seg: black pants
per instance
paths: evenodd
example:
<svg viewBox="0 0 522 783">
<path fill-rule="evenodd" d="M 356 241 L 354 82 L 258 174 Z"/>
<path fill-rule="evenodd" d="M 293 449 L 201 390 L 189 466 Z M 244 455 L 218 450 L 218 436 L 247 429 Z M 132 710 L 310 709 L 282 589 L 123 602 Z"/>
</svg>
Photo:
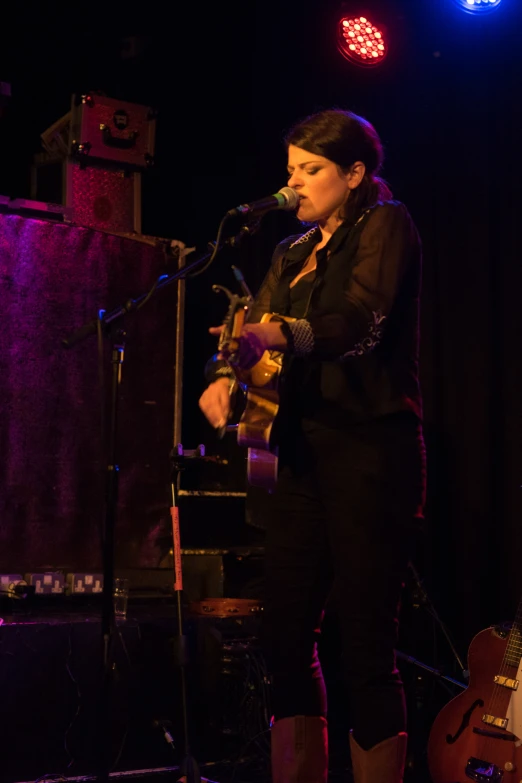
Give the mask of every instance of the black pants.
<svg viewBox="0 0 522 783">
<path fill-rule="evenodd" d="M 317 650 L 317 640 L 326 601 L 332 589 L 338 606 L 343 648 L 342 667 L 354 736 L 365 749 L 407 728 L 403 687 L 395 663 L 394 649 L 397 637 L 400 594 L 422 516 L 425 487 L 425 452 L 420 426 L 413 415 L 401 413 L 345 430 L 331 430 L 304 422 L 300 436 L 280 451 L 280 475 L 267 525 L 264 630 L 267 658 L 273 681 L 274 714 L 276 719 L 299 714 L 326 716 L 326 696 Z"/>
</svg>

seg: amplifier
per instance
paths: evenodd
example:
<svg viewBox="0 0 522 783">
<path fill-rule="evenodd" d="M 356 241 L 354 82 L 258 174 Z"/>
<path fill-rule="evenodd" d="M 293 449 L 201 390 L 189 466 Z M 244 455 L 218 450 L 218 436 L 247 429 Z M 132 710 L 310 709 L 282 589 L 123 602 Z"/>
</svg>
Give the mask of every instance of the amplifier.
<svg viewBox="0 0 522 783">
<path fill-rule="evenodd" d="M 85 162 L 67 158 L 53 157 L 43 153 L 35 156 L 31 172 L 31 197 L 42 202 L 49 202 L 55 205 L 61 205 L 68 221 L 75 224 L 115 233 L 141 234 L 141 173 L 137 171 L 129 171 L 121 167 L 111 167 L 95 162 Z"/>
<path fill-rule="evenodd" d="M 120 168 L 109 168 L 102 165 L 85 165 L 81 162 L 68 160 L 65 164 L 66 181 L 65 196 L 65 205 L 72 209 L 74 224 L 120 233 L 141 233 L 141 174 L 137 172 L 129 172 Z"/>
<path fill-rule="evenodd" d="M 210 597 L 218 598 L 223 596 L 224 575 L 223 556 L 223 550 L 205 549 L 182 549 L 183 594 L 186 600 L 195 601 Z M 130 587 L 130 596 L 135 598 L 170 597 L 174 596 L 174 574 L 172 552 L 164 559 L 162 567 L 152 568 L 117 569 L 117 575 L 129 579 Z"/>
</svg>

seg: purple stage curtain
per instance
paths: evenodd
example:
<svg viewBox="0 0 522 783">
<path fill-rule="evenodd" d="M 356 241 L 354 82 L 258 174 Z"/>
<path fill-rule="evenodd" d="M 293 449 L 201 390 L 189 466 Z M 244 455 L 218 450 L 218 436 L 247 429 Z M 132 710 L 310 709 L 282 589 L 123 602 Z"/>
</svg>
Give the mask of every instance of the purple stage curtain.
<svg viewBox="0 0 522 783">
<path fill-rule="evenodd" d="M 99 308 L 109 311 L 149 290 L 159 274 L 175 269 L 160 243 L 153 244 L 67 224 L 9 214 L 0 214 L 0 294 L 1 312 L 0 347 L 0 571 L 21 574 L 43 568 L 101 569 L 102 555 L 100 532 L 105 516 L 106 449 L 102 448 L 98 342 L 95 334 L 69 350 L 62 347 L 62 339 L 86 322 L 96 318 Z M 170 453 L 172 449 L 176 310 L 176 284 L 160 289 L 142 309 L 125 317 L 125 350 L 120 393 L 118 438 L 120 479 L 115 545 L 116 567 L 158 566 L 168 544 Z M 110 339 L 104 340 L 105 397 L 109 396 L 112 376 Z"/>
</svg>

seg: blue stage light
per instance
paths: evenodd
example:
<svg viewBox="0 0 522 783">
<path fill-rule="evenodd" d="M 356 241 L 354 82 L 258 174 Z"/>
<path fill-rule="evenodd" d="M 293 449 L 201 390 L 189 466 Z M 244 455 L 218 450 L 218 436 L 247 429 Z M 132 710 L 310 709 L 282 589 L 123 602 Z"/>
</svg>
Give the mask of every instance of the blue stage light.
<svg viewBox="0 0 522 783">
<path fill-rule="evenodd" d="M 478 14 L 482 13 L 486 13 L 496 9 L 500 4 L 502 0 L 455 0 L 458 6 L 462 8 L 466 12 Z"/>
</svg>

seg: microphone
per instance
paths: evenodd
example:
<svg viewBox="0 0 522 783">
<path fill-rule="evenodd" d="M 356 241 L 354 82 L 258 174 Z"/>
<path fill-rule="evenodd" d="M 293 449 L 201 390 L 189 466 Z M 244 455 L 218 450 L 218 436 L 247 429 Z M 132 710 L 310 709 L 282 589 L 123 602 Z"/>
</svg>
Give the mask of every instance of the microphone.
<svg viewBox="0 0 522 783">
<path fill-rule="evenodd" d="M 242 204 L 226 212 L 228 216 L 247 215 L 261 215 L 267 212 L 275 209 L 292 210 L 297 208 L 300 200 L 298 192 L 292 188 L 288 187 L 283 187 L 276 193 L 264 198 L 250 203 Z"/>
</svg>

